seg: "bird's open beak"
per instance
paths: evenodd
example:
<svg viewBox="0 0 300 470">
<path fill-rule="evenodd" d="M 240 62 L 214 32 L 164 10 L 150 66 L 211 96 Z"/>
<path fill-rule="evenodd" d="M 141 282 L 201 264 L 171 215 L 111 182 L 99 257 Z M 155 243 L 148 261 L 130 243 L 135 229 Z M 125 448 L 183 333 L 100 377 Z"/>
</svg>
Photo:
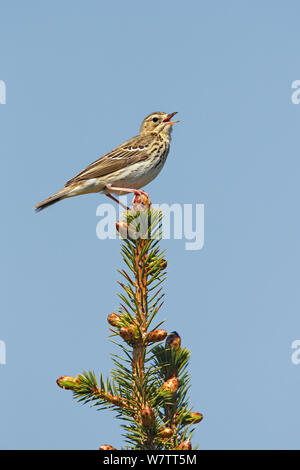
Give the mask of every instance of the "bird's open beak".
<svg viewBox="0 0 300 470">
<path fill-rule="evenodd" d="M 168 114 L 166 118 L 162 121 L 163 123 L 172 125 L 173 124 L 178 122 L 180 121 L 171 121 L 171 119 L 176 113 L 177 115 L 177 112 L 173 112 L 173 113 Z"/>
</svg>

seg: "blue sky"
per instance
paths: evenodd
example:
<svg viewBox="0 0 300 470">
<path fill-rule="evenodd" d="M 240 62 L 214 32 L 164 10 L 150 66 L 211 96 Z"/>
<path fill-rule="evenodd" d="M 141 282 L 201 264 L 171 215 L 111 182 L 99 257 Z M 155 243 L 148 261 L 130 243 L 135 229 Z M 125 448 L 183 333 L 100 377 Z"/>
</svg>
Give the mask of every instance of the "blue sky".
<svg viewBox="0 0 300 470">
<path fill-rule="evenodd" d="M 119 422 L 109 413 L 78 405 L 69 394 L 58 388 L 54 380 L 61 375 L 74 375 L 89 368 L 108 375 L 112 364 L 109 354 L 114 349 L 108 338 L 106 316 L 118 306 L 117 270 L 121 265 L 119 240 L 99 240 L 96 236 L 96 207 L 107 199 L 98 194 L 68 200 L 35 215 L 33 205 L 59 188 L 92 160 L 136 134 L 142 119 L 152 111 L 178 111 L 179 123 L 174 130 L 171 152 L 163 172 L 148 188 L 154 203 L 205 204 L 205 244 L 201 251 L 186 251 L 184 240 L 166 240 L 169 276 L 165 285 L 166 301 L 159 318 L 166 318 L 166 329 L 180 331 L 184 345 L 191 349 L 192 403 L 206 417 L 198 427 L 193 442 L 203 449 L 298 448 L 300 365 L 292 364 L 292 342 L 300 338 L 299 249 L 299 141 L 300 105 L 292 104 L 292 82 L 300 78 L 299 55 L 299 1 L 168 1 L 63 1 L 25 1 L 0 2 L 0 79 L 6 83 L 6 104 L 0 106 L 2 181 L 0 188 L 1 198 L 0 339 L 6 343 L 7 365 L 0 365 L 0 447 L 4 449 L 95 449 L 105 442 L 121 447 Z"/>
</svg>

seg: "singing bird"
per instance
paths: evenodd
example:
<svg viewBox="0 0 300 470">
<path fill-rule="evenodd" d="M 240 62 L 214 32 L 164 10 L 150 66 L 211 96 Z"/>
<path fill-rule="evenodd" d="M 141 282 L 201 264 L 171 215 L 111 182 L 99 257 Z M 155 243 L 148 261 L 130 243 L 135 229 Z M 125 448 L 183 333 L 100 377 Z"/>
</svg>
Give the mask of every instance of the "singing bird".
<svg viewBox="0 0 300 470">
<path fill-rule="evenodd" d="M 127 193 L 131 193 L 148 196 L 144 191 L 140 189 L 149 183 L 159 174 L 165 163 L 169 150 L 171 138 L 172 125 L 177 122 L 171 120 L 176 112 L 168 114 L 163 112 L 154 112 L 147 116 L 142 123 L 139 134 L 98 159 L 66 183 L 64 188 L 44 200 L 35 206 L 37 212 L 63 199 L 89 193 L 103 193 L 118 203 L 118 200 L 111 194 L 121 195 Z"/>
</svg>

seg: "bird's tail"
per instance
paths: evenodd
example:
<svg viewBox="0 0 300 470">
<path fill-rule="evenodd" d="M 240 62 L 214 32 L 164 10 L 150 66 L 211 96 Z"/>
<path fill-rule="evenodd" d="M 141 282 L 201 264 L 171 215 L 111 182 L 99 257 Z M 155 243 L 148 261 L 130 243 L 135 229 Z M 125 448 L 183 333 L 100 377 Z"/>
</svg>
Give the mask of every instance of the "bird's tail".
<svg viewBox="0 0 300 470">
<path fill-rule="evenodd" d="M 68 197 L 69 189 L 70 188 L 63 188 L 63 189 L 48 197 L 35 206 L 35 211 L 38 212 L 55 203 L 67 197 Z"/>
</svg>

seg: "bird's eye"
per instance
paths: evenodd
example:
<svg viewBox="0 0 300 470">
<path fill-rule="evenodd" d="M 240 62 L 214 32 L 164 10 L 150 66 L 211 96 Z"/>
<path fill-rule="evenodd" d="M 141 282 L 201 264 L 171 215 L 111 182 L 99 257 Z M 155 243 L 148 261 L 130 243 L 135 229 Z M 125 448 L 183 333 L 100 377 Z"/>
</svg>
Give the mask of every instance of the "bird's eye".
<svg viewBox="0 0 300 470">
<path fill-rule="evenodd" d="M 157 117 L 153 117 L 152 121 L 154 122 L 158 122 L 159 119 Z"/>
</svg>

